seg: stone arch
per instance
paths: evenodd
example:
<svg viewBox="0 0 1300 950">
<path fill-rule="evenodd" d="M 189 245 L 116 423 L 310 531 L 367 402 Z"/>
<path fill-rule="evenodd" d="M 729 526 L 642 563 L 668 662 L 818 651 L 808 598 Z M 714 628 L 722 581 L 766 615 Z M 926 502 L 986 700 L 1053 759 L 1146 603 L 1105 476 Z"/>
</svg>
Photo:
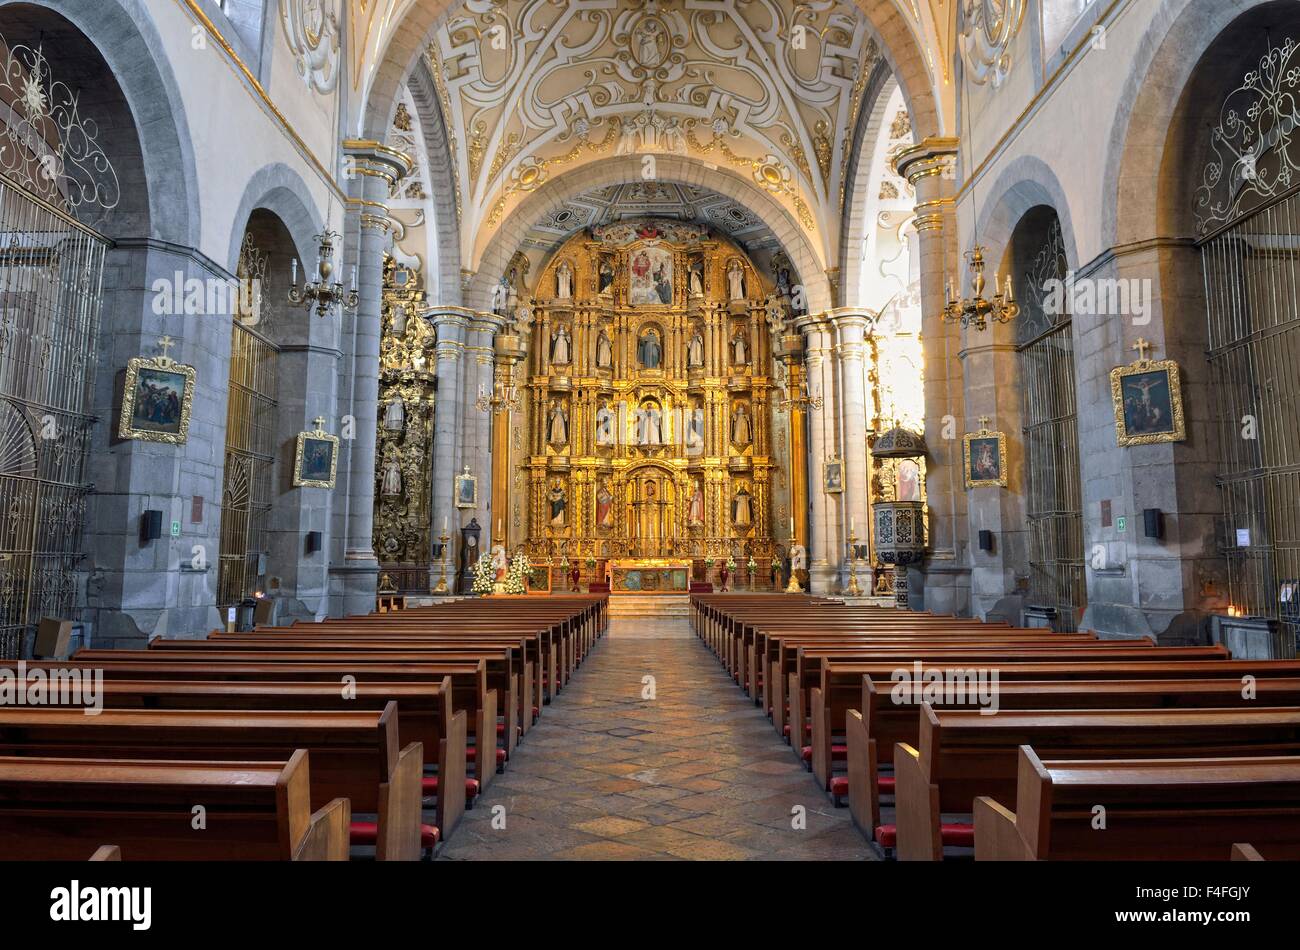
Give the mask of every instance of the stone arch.
<svg viewBox="0 0 1300 950">
<path fill-rule="evenodd" d="M 987 248 L 986 260 L 994 267 L 1005 258 L 1015 233 L 1027 213 L 1039 206 L 1048 206 L 1054 210 L 1060 223 L 1067 259 L 1073 269 L 1080 265 L 1068 197 L 1053 170 L 1037 156 L 1025 155 L 1005 164 L 992 184 L 991 193 L 994 197 L 992 201 L 984 201 L 977 215 L 975 234 L 979 242 Z"/>
<path fill-rule="evenodd" d="M 285 164 L 277 162 L 262 167 L 251 177 L 232 219 L 229 247 L 226 259 L 226 267 L 233 275 L 238 259 L 243 237 L 250 217 L 256 209 L 262 209 L 274 213 L 281 221 L 291 237 L 300 262 L 310 262 L 315 256 L 313 236 L 320 233 L 325 226 L 323 216 L 298 173 Z"/>
<path fill-rule="evenodd" d="M 885 64 L 881 62 L 868 80 L 862 101 L 870 106 L 862 109 L 855 133 L 855 139 L 851 162 L 852 171 L 846 184 L 839 254 L 841 301 L 842 305 L 851 307 L 860 305 L 860 287 L 862 274 L 861 247 L 869 224 L 875 217 L 876 202 L 870 192 L 872 170 L 876 157 L 875 143 L 882 125 L 887 119 L 885 114 L 889 101 L 900 84 Z"/>
<path fill-rule="evenodd" d="M 120 136 L 114 144 L 129 149 L 126 137 L 135 137 L 145 198 L 142 207 L 125 207 L 109 217 L 103 228 L 113 237 L 150 237 L 193 248 L 199 244 L 200 220 L 198 176 L 183 98 L 169 67 L 168 47 L 154 25 L 145 0 L 0 0 L 0 27 L 12 40 L 27 40 L 24 30 L 35 31 L 31 39 L 39 44 L 42 35 L 55 73 L 85 73 L 84 58 L 77 49 L 78 38 L 94 48 L 111 74 L 117 89 L 84 89 L 80 105 L 85 113 L 95 117 L 95 103 L 102 98 L 107 104 L 119 90 L 130 117 L 130 128 L 112 128 L 104 116 L 97 116 L 105 136 Z M 68 34 L 72 53 L 64 57 L 57 54 L 62 41 L 52 40 L 51 32 Z M 136 182 L 122 181 L 124 191 Z"/>
<path fill-rule="evenodd" d="M 451 156 L 451 147 L 435 83 L 424 59 L 420 57 L 410 75 L 408 85 L 416 110 L 424 145 L 433 220 L 426 225 L 434 230 L 438 251 L 436 284 L 430 281 L 440 303 L 458 305 L 461 301 L 461 268 L 459 211 L 456 202 L 456 182 Z"/>
<path fill-rule="evenodd" d="M 659 180 L 704 187 L 742 203 L 767 225 L 785 249 L 806 290 L 809 310 L 816 313 L 834 305 L 829 280 L 815 247 L 793 216 L 766 192 L 732 172 L 708 167 L 697 159 L 671 155 L 657 156 Z M 466 305 L 485 310 L 490 309 L 491 289 L 505 272 L 515 251 L 519 248 L 527 232 L 547 213 L 578 194 L 609 185 L 638 180 L 642 171 L 641 155 L 607 159 L 551 179 L 514 209 L 495 234 L 494 239 L 483 255 L 466 293 Z"/>
</svg>

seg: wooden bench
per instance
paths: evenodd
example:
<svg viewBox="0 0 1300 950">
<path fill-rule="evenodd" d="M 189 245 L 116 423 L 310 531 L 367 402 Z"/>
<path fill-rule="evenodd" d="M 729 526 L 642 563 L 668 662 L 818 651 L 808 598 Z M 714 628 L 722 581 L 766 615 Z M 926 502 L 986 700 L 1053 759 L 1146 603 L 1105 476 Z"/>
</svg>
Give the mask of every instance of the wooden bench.
<svg viewBox="0 0 1300 950">
<path fill-rule="evenodd" d="M 1157 757 L 1208 758 L 1272 755 L 1300 755 L 1300 708 L 1139 710 L 1044 710 L 1002 711 L 990 716 L 975 710 L 936 709 L 924 702 L 920 710 L 920 738 L 917 748 L 903 742 L 895 745 L 897 853 L 900 860 L 941 860 L 943 853 L 942 813 L 971 814 L 975 797 L 990 796 L 1013 810 L 1017 805 L 1018 749 L 1030 745 L 1039 756 L 1055 759 L 1149 759 Z M 888 848 L 890 829 L 877 829 L 876 841 Z"/>
<path fill-rule="evenodd" d="M 1018 751 L 1016 807 L 1014 811 L 985 795 L 974 800 L 975 860 L 1223 860 L 1234 844 L 1246 839 L 1257 843 L 1260 855 L 1271 860 L 1300 859 L 1300 757 L 1187 758 L 1112 760 L 1041 760 L 1029 746 Z M 1105 830 L 1095 828 L 1098 807 L 1104 808 Z"/>
<path fill-rule="evenodd" d="M 104 840 L 112 840 L 134 860 L 348 860 L 349 803 L 339 798 L 313 813 L 310 807 L 310 777 L 307 752 L 299 751 L 281 762 L 190 762 L 19 757 L 0 757 L 0 852 L 9 860 L 82 860 Z M 204 827 L 196 830 L 194 808 L 197 803 L 204 807 Z M 109 857 L 96 850 L 96 860 Z"/>
</svg>

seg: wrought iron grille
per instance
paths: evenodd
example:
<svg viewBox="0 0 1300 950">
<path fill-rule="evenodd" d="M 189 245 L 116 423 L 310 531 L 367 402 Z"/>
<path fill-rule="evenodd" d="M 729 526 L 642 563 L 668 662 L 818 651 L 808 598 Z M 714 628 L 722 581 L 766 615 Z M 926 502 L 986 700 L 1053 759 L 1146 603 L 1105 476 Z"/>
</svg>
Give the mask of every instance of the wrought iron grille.
<svg viewBox="0 0 1300 950">
<path fill-rule="evenodd" d="M 25 638 L 45 616 L 76 620 L 77 581 L 87 496 L 86 461 L 94 418 L 91 414 L 106 240 L 57 208 L 0 176 L 0 655 L 11 659 L 22 654 Z"/>
<path fill-rule="evenodd" d="M 1024 275 L 1024 310 L 1020 322 L 1019 358 L 1023 397 L 1023 432 L 1026 462 L 1029 579 L 1028 606 L 1053 609 L 1055 630 L 1074 631 L 1086 602 L 1080 468 L 1077 429 L 1077 407 L 1071 319 L 1069 313 L 1054 313 L 1045 286 L 1049 279 L 1064 280 L 1068 267 L 1059 221 L 1053 220 L 1046 242 Z"/>
<path fill-rule="evenodd" d="M 267 525 L 271 508 L 274 468 L 274 435 L 276 400 L 276 365 L 279 348 L 236 319 L 232 323 L 232 336 L 219 559 L 218 592 L 220 606 L 233 606 L 261 589 L 264 579 L 263 557 L 268 554 Z"/>
</svg>

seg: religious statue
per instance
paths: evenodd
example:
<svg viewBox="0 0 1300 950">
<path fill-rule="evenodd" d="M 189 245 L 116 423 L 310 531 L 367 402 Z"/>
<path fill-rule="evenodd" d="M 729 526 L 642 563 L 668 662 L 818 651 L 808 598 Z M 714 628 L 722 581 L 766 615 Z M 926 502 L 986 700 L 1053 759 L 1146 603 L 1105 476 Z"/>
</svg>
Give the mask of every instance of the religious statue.
<svg viewBox="0 0 1300 950">
<path fill-rule="evenodd" d="M 400 396 L 394 394 L 386 405 L 383 424 L 384 429 L 390 431 L 401 431 L 404 427 L 405 419 L 404 404 Z"/>
<path fill-rule="evenodd" d="M 698 368 L 703 366 L 704 362 L 704 344 L 701 332 L 697 329 L 691 338 L 688 344 L 688 368 Z"/>
<path fill-rule="evenodd" d="M 567 502 L 567 492 L 561 483 L 557 482 L 552 489 L 549 495 L 550 513 L 550 523 L 552 527 L 564 527 L 566 518 Z"/>
<path fill-rule="evenodd" d="M 805 546 L 796 542 L 790 546 L 790 560 L 792 577 L 807 568 L 807 558 Z"/>
<path fill-rule="evenodd" d="M 394 305 L 391 323 L 391 331 L 392 335 L 399 338 L 405 334 L 407 317 L 405 305 Z"/>
<path fill-rule="evenodd" d="M 602 327 L 598 335 L 596 343 L 596 367 L 599 369 L 608 369 L 612 367 L 612 345 L 609 336 Z"/>
<path fill-rule="evenodd" d="M 726 273 L 728 286 L 729 300 L 736 301 L 745 300 L 745 278 L 743 265 L 738 260 L 733 260 L 729 266 Z"/>
<path fill-rule="evenodd" d="M 738 404 L 733 415 L 732 424 L 732 444 L 743 446 L 749 444 L 752 440 L 752 425 L 744 402 Z"/>
<path fill-rule="evenodd" d="M 607 293 L 611 290 L 615 275 L 614 266 L 608 258 L 602 258 L 599 265 L 598 272 L 598 292 L 602 294 Z"/>
<path fill-rule="evenodd" d="M 738 528 L 748 528 L 752 522 L 752 508 L 751 497 L 747 489 L 742 485 L 733 499 L 732 512 L 733 524 Z"/>
<path fill-rule="evenodd" d="M 704 495 L 700 484 L 697 480 L 694 484 L 694 489 L 688 511 L 688 524 L 693 527 L 700 527 L 704 525 Z"/>
<path fill-rule="evenodd" d="M 566 300 L 572 298 L 572 291 L 573 271 L 572 267 L 568 261 L 563 261 L 556 270 L 557 294 L 557 298 Z"/>
<path fill-rule="evenodd" d="M 493 571 L 495 585 L 503 585 L 508 572 L 509 563 L 504 545 L 498 544 L 492 547 L 490 563 Z"/>
<path fill-rule="evenodd" d="M 663 443 L 662 432 L 662 414 L 658 405 L 650 401 L 638 411 L 638 445 L 659 445 Z"/>
<path fill-rule="evenodd" d="M 732 340 L 733 364 L 739 366 L 747 365 L 749 361 L 749 352 L 748 341 L 743 330 L 738 329 Z"/>
<path fill-rule="evenodd" d="M 613 527 L 613 496 L 609 488 L 609 481 L 603 481 L 596 495 L 596 523 L 598 527 L 609 529 Z"/>
<path fill-rule="evenodd" d="M 611 446 L 615 444 L 614 429 L 614 414 L 607 403 L 602 403 L 595 416 L 595 443 L 600 446 Z"/>
<path fill-rule="evenodd" d="M 557 447 L 566 445 L 568 441 L 568 418 L 564 408 L 558 400 L 553 400 L 548 430 L 548 442 L 552 445 Z"/>
<path fill-rule="evenodd" d="M 562 324 L 557 327 L 552 336 L 551 353 L 551 362 L 558 366 L 567 366 L 571 361 L 570 337 L 567 328 Z"/>
<path fill-rule="evenodd" d="M 508 298 L 510 289 L 506 277 L 503 276 L 493 288 L 492 293 L 492 312 L 501 316 L 508 316 Z"/>
<path fill-rule="evenodd" d="M 689 413 L 686 426 L 685 441 L 688 454 L 696 454 L 704 449 L 704 409 L 698 406 Z"/>
<path fill-rule="evenodd" d="M 656 369 L 660 367 L 662 355 L 662 345 L 657 331 L 652 328 L 645 331 L 638 343 L 638 360 L 643 367 L 649 369 Z"/>
<path fill-rule="evenodd" d="M 691 263 L 688 277 L 689 295 L 692 297 L 701 297 L 704 295 L 703 280 L 703 261 L 696 260 Z"/>
<path fill-rule="evenodd" d="M 391 454 L 384 463 L 381 491 L 384 496 L 397 496 L 402 494 L 402 479 L 400 465 L 396 457 Z"/>
</svg>

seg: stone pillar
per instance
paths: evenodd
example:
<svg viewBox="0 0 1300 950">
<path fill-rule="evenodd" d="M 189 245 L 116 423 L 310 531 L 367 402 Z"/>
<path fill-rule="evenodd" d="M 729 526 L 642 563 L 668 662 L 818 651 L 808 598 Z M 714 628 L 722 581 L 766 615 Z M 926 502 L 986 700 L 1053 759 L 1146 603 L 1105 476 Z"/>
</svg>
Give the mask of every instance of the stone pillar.
<svg viewBox="0 0 1300 950">
<path fill-rule="evenodd" d="M 491 499 L 490 510 L 493 521 L 492 540 L 509 546 L 510 522 L 510 436 L 514 411 L 508 400 L 515 385 L 514 370 L 523 355 L 521 338 L 513 332 L 497 333 L 494 343 L 495 361 L 494 398 L 502 400 L 494 405 L 492 410 L 491 481 Z M 513 424 L 524 424 L 522 418 Z"/>
<path fill-rule="evenodd" d="M 954 138 L 931 137 L 898 153 L 894 160 L 895 169 L 913 185 L 917 199 L 915 223 L 919 256 L 925 374 L 925 440 L 928 447 L 926 486 L 929 511 L 929 556 L 910 594 L 913 606 L 937 613 L 969 615 L 970 561 L 966 502 L 961 452 L 961 434 L 966 431 L 959 332 L 942 320 L 945 280 L 959 265 L 954 205 L 955 165 L 958 141 Z"/>
<path fill-rule="evenodd" d="M 505 320 L 495 314 L 472 312 L 467 314 L 462 357 L 458 472 L 468 465 L 471 473 L 478 479 L 478 497 L 475 509 L 457 509 L 462 521 L 467 523 L 472 516 L 485 528 L 484 537 L 495 541 L 498 533 L 497 519 L 506 517 L 504 511 L 498 512 L 491 507 L 492 464 L 491 445 L 492 413 L 488 410 L 480 411 L 476 405 L 480 393 L 492 395 L 494 379 L 493 339 Z"/>
<path fill-rule="evenodd" d="M 461 380 L 465 330 L 471 311 L 454 307 L 433 307 L 428 315 L 437 333 L 437 359 L 438 395 L 434 425 L 432 496 L 430 506 L 435 534 L 441 534 L 444 522 L 452 539 L 446 554 L 449 576 L 455 575 L 462 517 L 455 504 L 455 478 L 460 472 L 460 421 L 464 411 Z M 431 564 L 431 579 L 435 585 L 440 566 Z M 449 584 L 451 591 L 455 592 L 455 584 Z"/>
<path fill-rule="evenodd" d="M 809 504 L 808 463 L 805 408 L 798 400 L 803 389 L 804 373 L 804 339 L 799 333 L 787 333 L 782 340 L 781 358 L 786 368 L 789 435 L 789 487 L 791 516 L 793 520 L 792 540 L 807 549 Z"/>
<path fill-rule="evenodd" d="M 807 334 L 806 357 L 808 394 L 815 400 L 820 399 L 822 405 L 811 405 L 809 432 L 810 454 L 813 461 L 809 473 L 809 491 L 811 502 L 811 520 L 808 545 L 810 590 L 816 593 L 828 593 L 837 589 L 842 553 L 839 545 L 840 495 L 827 495 L 823 488 L 824 462 L 839 453 L 836 398 L 837 384 L 833 362 L 832 327 L 820 317 L 801 317 L 795 324 Z"/>
<path fill-rule="evenodd" d="M 359 305 L 355 315 L 344 312 L 341 339 L 345 383 L 339 390 L 337 403 L 340 420 L 351 420 L 351 438 L 341 440 L 336 484 L 330 571 L 330 614 L 335 617 L 373 612 L 379 565 L 373 547 L 373 530 L 379 363 L 384 254 L 389 246 L 390 219 L 385 205 L 395 184 L 412 170 L 411 159 L 374 141 L 345 141 L 342 146 L 350 162 L 352 195 L 348 201 L 347 246 L 353 250 L 345 258 L 344 271 L 334 278 L 345 284 L 353 266 L 357 270 Z"/>
<path fill-rule="evenodd" d="M 865 357 L 866 340 L 872 317 L 867 311 L 853 309 L 838 309 L 829 315 L 835 329 L 841 386 L 840 421 L 843 444 L 843 492 L 841 499 L 844 516 L 839 524 L 841 549 L 848 557 L 849 533 L 855 534 L 861 544 L 866 542 L 870 515 L 869 496 L 870 465 L 866 442 L 869 417 Z M 841 584 L 848 586 L 848 566 L 846 562 Z"/>
</svg>

